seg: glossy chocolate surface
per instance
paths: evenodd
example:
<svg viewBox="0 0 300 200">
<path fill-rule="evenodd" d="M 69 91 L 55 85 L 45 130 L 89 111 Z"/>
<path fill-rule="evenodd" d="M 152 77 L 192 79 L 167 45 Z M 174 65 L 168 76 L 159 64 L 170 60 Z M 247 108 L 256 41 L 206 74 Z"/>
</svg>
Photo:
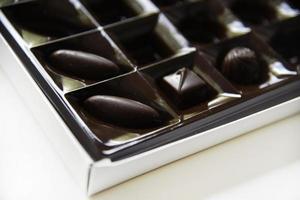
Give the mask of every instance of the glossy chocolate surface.
<svg viewBox="0 0 300 200">
<path fill-rule="evenodd" d="M 120 69 L 116 64 L 109 60 L 103 57 L 93 54 L 85 52 L 79 51 L 61 49 L 57 50 L 50 55 L 49 59 L 52 67 L 57 70 L 66 74 L 67 75 L 77 77 L 81 79 L 94 80 L 102 80 L 114 76 L 118 75 Z"/>
<path fill-rule="evenodd" d="M 80 35 L 80 36 L 48 44 L 33 48 L 32 51 L 44 68 L 50 75 L 55 82 L 62 90 L 66 92 L 81 88 L 86 86 L 92 84 L 122 75 L 130 72 L 134 70 L 134 68 L 120 51 L 111 45 L 115 45 L 106 37 L 98 31 L 93 31 L 95 32 Z"/>
<path fill-rule="evenodd" d="M 266 62 L 261 58 L 257 54 L 257 53 L 250 49 L 245 47 L 235 47 L 228 52 L 225 57 L 219 59 L 222 59 L 220 69 L 223 75 L 233 82 L 244 85 L 258 84 L 264 81 L 267 73 L 268 73 L 268 66 Z"/>
<path fill-rule="evenodd" d="M 151 127 L 156 126 L 161 123 L 160 119 L 159 114 L 156 110 L 151 107 L 140 102 L 125 98 L 113 96 L 104 96 L 98 95 L 100 96 L 94 96 L 90 97 L 84 101 L 84 106 L 87 111 L 93 115 L 101 120 L 118 125 L 127 127 L 136 128 L 147 128 Z"/>
<path fill-rule="evenodd" d="M 149 132 L 155 132 L 159 129 L 164 129 L 178 122 L 177 116 L 172 113 L 170 109 L 165 107 L 166 102 L 161 98 L 153 87 L 147 82 L 145 78 L 138 73 L 132 73 L 132 74 L 98 84 L 91 87 L 81 89 L 67 94 L 67 99 L 78 112 L 80 116 L 92 131 L 103 144 L 107 146 L 112 146 L 119 145 L 119 143 L 125 143 L 129 140 L 149 134 Z"/>
<path fill-rule="evenodd" d="M 206 100 L 210 97 L 210 90 L 207 84 L 196 74 L 192 71 L 186 68 L 182 68 L 174 73 L 166 76 L 160 81 L 160 85 L 163 90 L 174 104 L 180 108 L 187 108 L 200 103 Z"/>
</svg>

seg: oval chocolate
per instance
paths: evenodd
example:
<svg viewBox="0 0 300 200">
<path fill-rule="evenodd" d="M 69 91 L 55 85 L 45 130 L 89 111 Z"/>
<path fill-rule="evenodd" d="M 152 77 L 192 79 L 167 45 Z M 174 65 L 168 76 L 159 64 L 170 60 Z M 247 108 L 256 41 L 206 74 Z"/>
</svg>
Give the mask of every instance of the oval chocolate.
<svg viewBox="0 0 300 200">
<path fill-rule="evenodd" d="M 57 70 L 69 76 L 75 77 L 80 79 L 93 80 L 97 81 L 112 77 L 118 74 L 120 70 L 116 64 L 109 60 L 103 57 L 93 54 L 80 51 L 67 50 L 61 49 L 63 50 L 58 50 L 52 53 L 49 58 L 52 67 Z"/>
<path fill-rule="evenodd" d="M 99 119 L 105 122 L 114 124 L 122 126 L 129 128 L 150 128 L 156 126 L 161 123 L 160 115 L 156 110 L 151 107 L 140 102 L 125 98 L 113 96 L 97 95 L 89 98 L 84 101 L 84 107 L 90 114 Z"/>
</svg>

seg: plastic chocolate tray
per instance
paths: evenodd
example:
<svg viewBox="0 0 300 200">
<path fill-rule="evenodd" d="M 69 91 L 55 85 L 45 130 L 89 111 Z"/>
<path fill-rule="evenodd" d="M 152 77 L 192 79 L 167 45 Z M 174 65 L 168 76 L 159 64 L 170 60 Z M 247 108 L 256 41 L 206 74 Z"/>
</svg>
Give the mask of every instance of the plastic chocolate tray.
<svg viewBox="0 0 300 200">
<path fill-rule="evenodd" d="M 119 160 L 233 121 L 294 98 L 300 95 L 300 46 L 299 42 L 300 28 L 299 5 L 298 1 L 264 0 L 185 0 L 76 0 L 72 1 L 44 0 L 37 1 L 23 0 L 18 1 L 0 0 L 1 12 L 1 33 L 13 48 L 35 80 L 82 145 L 94 159 L 109 158 L 113 160 Z"/>
</svg>

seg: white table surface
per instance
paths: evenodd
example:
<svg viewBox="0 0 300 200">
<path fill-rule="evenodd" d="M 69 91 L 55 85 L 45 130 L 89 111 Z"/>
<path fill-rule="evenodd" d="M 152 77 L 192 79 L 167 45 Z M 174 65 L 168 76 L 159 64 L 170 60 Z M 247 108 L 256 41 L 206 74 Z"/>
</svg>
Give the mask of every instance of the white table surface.
<svg viewBox="0 0 300 200">
<path fill-rule="evenodd" d="M 243 136 L 163 167 L 103 192 L 90 199 L 96 200 L 173 200 L 258 200 L 300 200 L 300 115 L 297 115 L 276 123 Z M 2 71 L 0 66 L 0 192 L 0 200 L 86 200 L 87 198 L 83 195 L 46 138 L 43 132 Z"/>
</svg>

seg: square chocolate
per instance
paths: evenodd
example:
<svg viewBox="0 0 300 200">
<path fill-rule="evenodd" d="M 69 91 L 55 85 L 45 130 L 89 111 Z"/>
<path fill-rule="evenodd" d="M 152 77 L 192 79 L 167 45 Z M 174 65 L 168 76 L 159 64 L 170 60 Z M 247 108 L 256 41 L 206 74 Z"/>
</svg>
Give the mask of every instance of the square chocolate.
<svg viewBox="0 0 300 200">
<path fill-rule="evenodd" d="M 161 79 L 160 85 L 169 98 L 178 108 L 182 109 L 190 107 L 200 102 L 204 101 L 208 99 L 210 95 L 210 89 L 204 80 L 195 73 L 187 68 L 182 68 L 174 73 L 166 76 Z"/>
</svg>

